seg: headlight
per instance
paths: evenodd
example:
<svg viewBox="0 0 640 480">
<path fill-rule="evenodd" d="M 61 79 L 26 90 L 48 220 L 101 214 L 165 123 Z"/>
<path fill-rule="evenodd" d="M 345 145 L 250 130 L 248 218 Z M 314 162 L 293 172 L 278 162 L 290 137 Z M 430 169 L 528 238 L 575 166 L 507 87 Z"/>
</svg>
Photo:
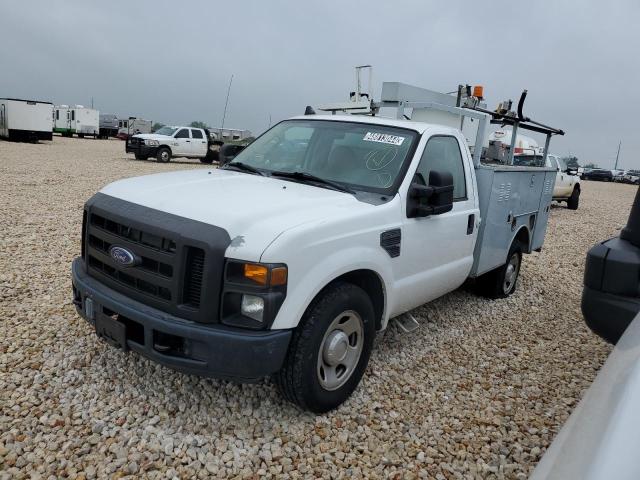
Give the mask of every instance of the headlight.
<svg viewBox="0 0 640 480">
<path fill-rule="evenodd" d="M 261 330 L 270 327 L 286 297 L 288 274 L 287 266 L 282 264 L 267 264 L 241 261 L 229 259 L 226 264 L 222 300 L 221 323 L 229 326 Z"/>
<path fill-rule="evenodd" d="M 145 139 L 144 144 L 150 146 L 157 146 L 159 145 L 159 141 L 157 140 L 149 139 Z"/>
<path fill-rule="evenodd" d="M 243 293 L 241 303 L 241 313 L 245 316 L 253 319 L 259 322 L 263 322 L 264 306 L 264 298 L 252 295 L 244 294 Z"/>
</svg>

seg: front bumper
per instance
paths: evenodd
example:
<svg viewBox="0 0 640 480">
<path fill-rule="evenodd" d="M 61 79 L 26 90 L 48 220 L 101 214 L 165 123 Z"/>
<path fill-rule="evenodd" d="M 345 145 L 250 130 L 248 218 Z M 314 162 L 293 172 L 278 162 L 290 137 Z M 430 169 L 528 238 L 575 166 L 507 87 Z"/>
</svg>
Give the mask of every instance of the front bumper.
<svg viewBox="0 0 640 480">
<path fill-rule="evenodd" d="M 132 144 L 127 140 L 125 149 L 126 153 L 133 153 L 142 156 L 150 157 L 156 156 L 159 146 L 150 146 L 143 144 Z"/>
<path fill-rule="evenodd" d="M 292 334 L 292 330 L 253 331 L 219 325 L 206 325 L 176 317 L 131 299 L 109 288 L 86 274 L 84 261 L 77 257 L 72 264 L 73 299 L 78 313 L 94 327 L 96 320 L 114 322 L 125 325 L 126 339 L 123 346 L 167 367 L 186 373 L 246 382 L 254 381 L 278 371 L 283 364 Z M 89 297 L 92 308 L 84 308 Z"/>
</svg>

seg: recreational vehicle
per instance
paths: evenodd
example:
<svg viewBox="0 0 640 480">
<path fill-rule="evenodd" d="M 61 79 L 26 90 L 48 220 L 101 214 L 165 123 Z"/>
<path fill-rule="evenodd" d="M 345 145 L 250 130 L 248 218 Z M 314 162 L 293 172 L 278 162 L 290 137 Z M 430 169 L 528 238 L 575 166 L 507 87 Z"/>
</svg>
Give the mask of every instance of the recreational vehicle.
<svg viewBox="0 0 640 480">
<path fill-rule="evenodd" d="M 5 98 L 0 98 L 0 137 L 7 139 L 24 141 L 45 140 L 52 140 L 52 113 L 53 107 L 52 103 L 39 101 Z"/>
<path fill-rule="evenodd" d="M 92 136 L 95 138 L 99 132 L 99 111 L 91 108 L 86 108 L 81 105 L 76 105 L 71 107 L 66 105 L 55 106 L 54 117 L 54 132 L 62 134 L 64 136 L 72 136 L 76 133 L 79 138 L 86 136 Z"/>
<path fill-rule="evenodd" d="M 153 121 L 135 117 L 130 117 L 127 119 L 122 119 L 118 121 L 118 130 L 117 137 L 126 141 L 131 135 L 140 134 L 147 134 L 151 132 Z"/>
</svg>

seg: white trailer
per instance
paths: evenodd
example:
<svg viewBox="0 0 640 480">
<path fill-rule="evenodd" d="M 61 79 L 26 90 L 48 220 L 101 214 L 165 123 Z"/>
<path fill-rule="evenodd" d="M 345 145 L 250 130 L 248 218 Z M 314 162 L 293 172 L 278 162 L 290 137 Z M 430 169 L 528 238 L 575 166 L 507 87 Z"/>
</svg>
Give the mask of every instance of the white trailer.
<svg viewBox="0 0 640 480">
<path fill-rule="evenodd" d="M 147 134 L 151 133 L 153 121 L 135 117 L 128 117 L 128 119 L 118 119 L 118 130 L 117 137 L 123 140 L 127 140 L 131 136 L 138 134 Z"/>
<path fill-rule="evenodd" d="M 54 114 L 54 131 L 65 136 L 72 136 L 76 133 L 80 139 L 86 136 L 92 136 L 95 138 L 99 133 L 99 111 L 91 108 L 86 108 L 81 105 L 76 105 L 71 107 L 66 105 L 60 105 L 55 107 Z"/>
<path fill-rule="evenodd" d="M 0 98 L 0 137 L 12 140 L 30 141 L 37 140 L 52 140 L 52 117 L 53 105 L 51 102 L 6 98 Z"/>
</svg>

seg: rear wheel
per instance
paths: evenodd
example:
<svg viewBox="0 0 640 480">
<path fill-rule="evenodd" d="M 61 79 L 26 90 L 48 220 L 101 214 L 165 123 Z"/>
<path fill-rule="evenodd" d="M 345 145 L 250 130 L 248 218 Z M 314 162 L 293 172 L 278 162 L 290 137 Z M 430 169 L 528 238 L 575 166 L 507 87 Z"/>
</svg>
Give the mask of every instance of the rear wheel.
<svg viewBox="0 0 640 480">
<path fill-rule="evenodd" d="M 158 150 L 156 157 L 157 162 L 160 163 L 166 163 L 170 161 L 171 157 L 171 152 L 168 148 L 164 147 Z"/>
<path fill-rule="evenodd" d="M 199 159 L 201 163 L 206 164 L 211 164 L 213 161 L 213 159 L 208 156 L 206 157 L 202 157 Z"/>
<path fill-rule="evenodd" d="M 371 300 L 365 291 L 353 284 L 340 282 L 326 288 L 308 308 L 294 334 L 283 367 L 275 376 L 276 383 L 285 398 L 305 409 L 318 413 L 326 412 L 335 408 L 344 402 L 356 388 L 366 369 L 373 345 L 375 334 L 375 315 Z"/>
<path fill-rule="evenodd" d="M 523 248 L 519 241 L 515 240 L 512 245 L 508 253 L 506 263 L 502 266 L 495 269 L 483 275 L 477 279 L 478 292 L 482 295 L 492 299 L 505 298 L 515 292 L 521 265 Z"/>
<path fill-rule="evenodd" d="M 567 208 L 573 210 L 577 210 L 579 205 L 580 190 L 578 187 L 574 187 L 574 189 L 571 196 L 567 199 Z"/>
<path fill-rule="evenodd" d="M 148 157 L 144 155 L 140 154 L 135 154 L 136 161 L 137 160 L 147 160 Z"/>
</svg>

